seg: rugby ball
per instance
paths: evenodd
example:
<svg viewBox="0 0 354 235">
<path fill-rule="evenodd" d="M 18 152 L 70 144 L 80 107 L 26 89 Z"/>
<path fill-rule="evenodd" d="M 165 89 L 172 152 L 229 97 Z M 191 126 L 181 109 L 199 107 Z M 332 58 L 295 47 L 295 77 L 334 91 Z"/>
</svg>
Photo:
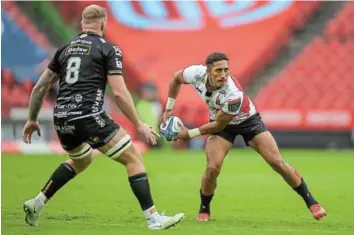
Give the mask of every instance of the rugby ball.
<svg viewBox="0 0 354 235">
<path fill-rule="evenodd" d="M 181 130 L 183 126 L 183 123 L 178 117 L 174 116 L 170 116 L 168 120 L 164 123 L 160 125 L 160 132 L 163 137 L 168 141 L 172 141 L 179 133 Z"/>
</svg>

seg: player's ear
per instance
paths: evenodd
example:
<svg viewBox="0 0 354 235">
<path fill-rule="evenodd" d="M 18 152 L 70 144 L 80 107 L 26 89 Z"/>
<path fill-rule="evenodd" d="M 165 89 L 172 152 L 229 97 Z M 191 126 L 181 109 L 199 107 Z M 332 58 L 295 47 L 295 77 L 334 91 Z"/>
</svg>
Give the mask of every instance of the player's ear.
<svg viewBox="0 0 354 235">
<path fill-rule="evenodd" d="M 207 65 L 207 70 L 206 70 L 209 75 L 211 71 L 211 65 Z"/>
</svg>

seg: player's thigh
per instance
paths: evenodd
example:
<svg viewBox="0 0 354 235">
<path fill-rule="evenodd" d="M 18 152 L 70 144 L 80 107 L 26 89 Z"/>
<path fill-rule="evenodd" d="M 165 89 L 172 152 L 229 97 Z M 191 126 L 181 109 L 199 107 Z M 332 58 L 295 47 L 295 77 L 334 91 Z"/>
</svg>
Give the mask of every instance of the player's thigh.
<svg viewBox="0 0 354 235">
<path fill-rule="evenodd" d="M 283 161 L 276 142 L 274 138 L 270 132 L 268 130 L 257 135 L 251 140 L 249 141 L 249 145 L 254 149 L 269 163 L 273 165 Z"/>
<path fill-rule="evenodd" d="M 56 132 L 62 147 L 68 154 L 70 158 L 71 159 L 77 161 L 81 160 L 88 157 L 92 156 L 92 148 L 86 143 L 77 135 L 76 130 L 80 127 L 78 127 L 73 123 L 66 121 L 59 120 L 55 120 L 54 124 Z"/>
<path fill-rule="evenodd" d="M 217 167 L 221 167 L 222 164 L 227 154 L 231 148 L 232 147 L 232 143 L 228 140 L 218 135 L 210 135 L 207 140 L 206 144 L 205 149 L 207 160 L 207 165 L 210 166 Z"/>
<path fill-rule="evenodd" d="M 99 151 L 104 154 L 108 157 L 125 165 L 132 162 L 141 162 L 142 160 L 140 153 L 138 152 L 132 143 L 132 141 L 130 135 L 121 127 L 108 142 L 104 145 L 98 148 Z"/>
<path fill-rule="evenodd" d="M 77 135 L 87 143 L 94 149 L 100 148 L 108 143 L 115 135 L 119 130 L 120 126 L 116 123 L 104 112 L 95 115 L 80 119 L 75 120 L 75 123 L 78 127 L 77 132 L 76 130 Z"/>
</svg>

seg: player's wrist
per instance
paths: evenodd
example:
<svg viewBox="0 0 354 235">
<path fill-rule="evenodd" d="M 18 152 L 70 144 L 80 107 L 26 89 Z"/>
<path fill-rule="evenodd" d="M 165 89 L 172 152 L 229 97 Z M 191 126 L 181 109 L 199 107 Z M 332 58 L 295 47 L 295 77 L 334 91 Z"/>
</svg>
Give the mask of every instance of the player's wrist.
<svg viewBox="0 0 354 235">
<path fill-rule="evenodd" d="M 138 128 L 142 126 L 143 124 L 144 126 L 144 122 L 140 120 L 139 120 L 134 123 L 132 124 L 137 128 Z"/>
<path fill-rule="evenodd" d="M 165 108 L 166 111 L 172 111 L 176 101 L 176 99 L 169 97 L 168 96 L 167 102 Z"/>
<path fill-rule="evenodd" d="M 190 137 L 191 139 L 197 137 L 201 135 L 200 129 L 198 128 L 193 128 L 195 129 L 188 130 L 189 139 Z"/>
</svg>

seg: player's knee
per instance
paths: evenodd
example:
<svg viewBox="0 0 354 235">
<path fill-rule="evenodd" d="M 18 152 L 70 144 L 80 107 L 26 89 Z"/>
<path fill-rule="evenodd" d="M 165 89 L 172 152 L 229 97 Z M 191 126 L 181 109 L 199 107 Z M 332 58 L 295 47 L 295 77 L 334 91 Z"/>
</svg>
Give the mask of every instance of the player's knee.
<svg viewBox="0 0 354 235">
<path fill-rule="evenodd" d="M 83 160 L 89 157 L 92 156 L 92 149 L 87 143 L 83 143 L 82 145 L 75 149 L 70 151 L 68 151 L 69 158 L 75 161 L 85 161 Z"/>
<path fill-rule="evenodd" d="M 276 158 L 278 159 L 273 159 L 269 161 L 270 166 L 275 170 L 278 172 L 283 172 L 281 171 L 285 170 L 286 165 L 284 160 L 280 158 Z"/>
<path fill-rule="evenodd" d="M 111 148 L 104 152 L 105 155 L 114 160 L 118 160 L 122 154 L 132 146 L 132 144 L 131 137 L 127 134 L 125 135 L 114 143 Z"/>
<path fill-rule="evenodd" d="M 220 173 L 221 169 L 221 165 L 220 165 L 213 163 L 208 163 L 207 168 L 207 175 L 208 179 L 216 179 Z"/>
<path fill-rule="evenodd" d="M 66 162 L 72 166 L 76 173 L 77 174 L 83 171 L 92 163 L 93 159 L 93 154 L 91 153 L 84 158 L 78 159 L 70 159 L 66 161 Z"/>
</svg>

